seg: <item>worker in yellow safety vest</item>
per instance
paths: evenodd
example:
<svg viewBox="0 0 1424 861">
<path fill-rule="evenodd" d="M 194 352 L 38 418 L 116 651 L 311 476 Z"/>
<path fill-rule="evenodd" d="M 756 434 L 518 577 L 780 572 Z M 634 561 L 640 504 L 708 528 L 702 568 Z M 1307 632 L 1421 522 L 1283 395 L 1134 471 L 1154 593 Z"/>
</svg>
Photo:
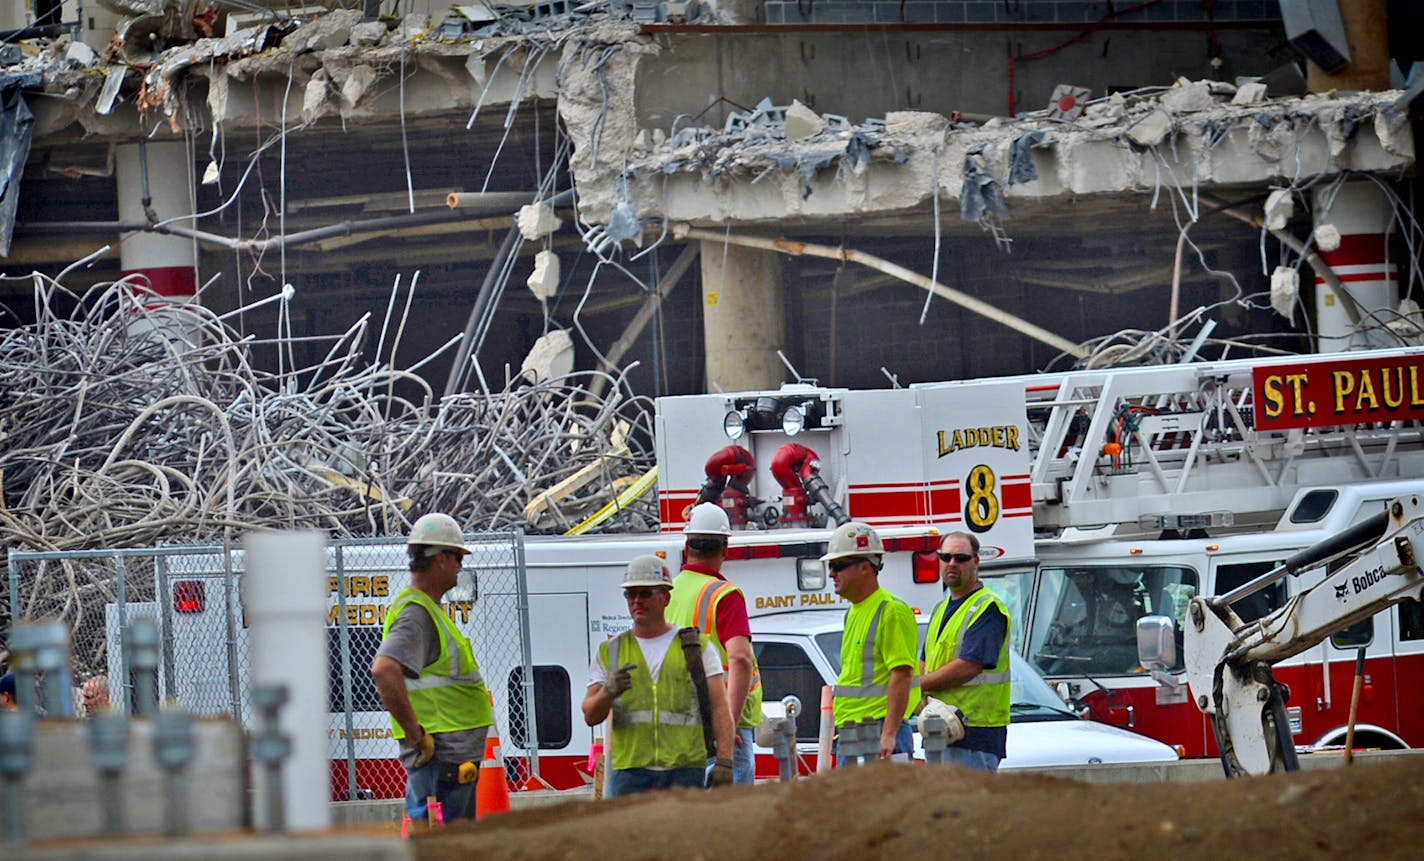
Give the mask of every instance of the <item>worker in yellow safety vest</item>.
<svg viewBox="0 0 1424 861">
<path fill-rule="evenodd" d="M 677 786 L 703 787 L 709 759 L 716 755 L 709 782 L 713 787 L 731 783 L 733 725 L 728 708 L 720 656 L 706 635 L 670 624 L 665 615 L 672 587 L 672 576 L 664 559 L 642 554 L 629 562 L 622 585 L 632 622 L 631 629 L 601 643 L 590 667 L 589 682 L 582 708 L 587 725 L 596 726 L 613 713 L 611 737 L 613 765 L 608 794 L 612 797 Z"/>
<path fill-rule="evenodd" d="M 964 737 L 945 748 L 943 762 L 995 773 L 1005 754 L 1011 702 L 1011 685 L 1008 649 L 1009 613 L 999 597 L 983 585 L 978 575 L 980 543 L 975 535 L 956 531 L 943 536 L 938 553 L 942 581 L 947 593 L 931 614 L 921 664 L 921 687 L 927 696 L 959 709 L 963 716 Z"/>
<path fill-rule="evenodd" d="M 427 817 L 427 799 L 433 795 L 441 803 L 444 820 L 475 817 L 475 787 L 487 733 L 493 721 L 491 699 L 470 644 L 438 602 L 456 584 L 464 556 L 468 554 L 459 525 L 448 515 L 430 512 L 414 522 L 407 544 L 412 585 L 398 593 L 386 613 L 382 642 L 371 665 L 371 676 L 392 721 L 393 735 L 400 743 L 400 759 L 407 772 L 406 811 L 413 821 Z"/>
<path fill-rule="evenodd" d="M 751 644 L 751 632 L 745 596 L 739 588 L 726 580 L 721 572 L 731 533 L 729 517 L 721 506 L 710 501 L 694 506 L 684 532 L 686 559 L 674 580 L 667 616 L 669 622 L 682 626 L 691 626 L 708 635 L 717 648 L 724 668 L 729 711 L 736 723 L 733 762 L 734 783 L 751 784 L 755 779 L 753 748 L 754 729 L 762 722 L 762 685 Z"/>
<path fill-rule="evenodd" d="M 853 603 L 846 615 L 842 639 L 840 672 L 833 690 L 834 721 L 837 726 L 871 719 L 879 722 L 879 759 L 889 759 L 895 754 L 913 754 L 913 735 L 907 720 L 920 696 L 915 672 L 918 635 L 914 611 L 901 599 L 879 585 L 878 574 L 883 565 L 884 546 L 874 529 L 865 523 L 849 522 L 838 527 L 827 542 L 827 553 L 820 558 L 826 564 L 837 594 Z M 845 758 L 838 747 L 838 763 Z"/>
</svg>

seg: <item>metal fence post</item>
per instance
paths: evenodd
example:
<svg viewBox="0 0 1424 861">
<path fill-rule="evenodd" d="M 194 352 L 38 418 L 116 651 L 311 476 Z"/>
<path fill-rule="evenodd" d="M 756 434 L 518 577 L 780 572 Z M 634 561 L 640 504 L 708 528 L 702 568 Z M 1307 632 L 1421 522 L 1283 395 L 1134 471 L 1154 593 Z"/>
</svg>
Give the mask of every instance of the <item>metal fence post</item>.
<svg viewBox="0 0 1424 861">
<path fill-rule="evenodd" d="M 122 705 L 117 707 L 125 714 L 130 713 L 133 700 L 132 681 L 130 677 L 124 639 L 125 633 L 128 629 L 127 602 L 127 569 L 124 557 L 121 553 L 116 553 L 114 558 L 116 574 L 116 588 L 117 620 L 119 651 L 116 666 L 118 670 L 117 689 L 122 692 Z M 116 680 L 110 679 L 112 686 Z"/>
<path fill-rule="evenodd" d="M 350 632 L 348 624 L 346 595 L 347 586 L 344 562 L 344 541 L 333 542 L 338 594 L 339 617 L 338 622 L 338 640 L 340 645 L 341 675 L 342 680 L 348 784 L 347 789 L 347 798 L 353 800 L 357 798 L 357 786 L 355 750 L 355 733 L 353 717 L 353 697 L 351 667 Z"/>
<path fill-rule="evenodd" d="M 510 534 L 515 566 L 515 579 L 519 620 L 521 627 L 521 648 L 523 700 L 525 708 L 525 747 L 532 777 L 539 777 L 539 745 L 537 715 L 532 659 L 530 619 L 530 604 L 527 580 L 527 569 L 524 554 L 524 535 L 522 529 L 516 529 Z"/>
<path fill-rule="evenodd" d="M 9 574 L 9 587 L 11 623 L 20 618 L 19 605 L 19 567 L 16 557 L 16 550 L 11 546 L 7 551 L 7 555 Z"/>
<path fill-rule="evenodd" d="M 222 549 L 224 565 L 224 607 L 228 669 L 228 679 L 231 714 L 240 718 L 242 714 L 240 681 L 238 669 L 237 634 L 234 619 L 234 577 L 232 561 L 233 549 L 226 530 Z"/>
<path fill-rule="evenodd" d="M 170 615 L 173 609 L 168 580 L 167 557 L 161 555 L 154 558 L 156 587 L 155 601 L 159 627 L 162 668 L 162 701 L 172 700 L 175 696 L 176 674 L 173 635 L 173 623 Z"/>
</svg>

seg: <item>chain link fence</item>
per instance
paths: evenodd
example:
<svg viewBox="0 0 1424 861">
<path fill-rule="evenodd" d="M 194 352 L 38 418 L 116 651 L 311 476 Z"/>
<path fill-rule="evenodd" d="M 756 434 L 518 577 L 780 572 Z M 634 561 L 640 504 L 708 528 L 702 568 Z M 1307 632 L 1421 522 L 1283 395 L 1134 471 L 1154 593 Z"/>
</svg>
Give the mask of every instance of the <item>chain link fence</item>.
<svg viewBox="0 0 1424 861">
<path fill-rule="evenodd" d="M 70 629 L 75 715 L 84 713 L 82 687 L 88 680 L 107 693 L 109 707 L 135 713 L 133 673 L 123 645 L 125 627 L 140 619 L 152 620 L 160 633 L 158 696 L 201 716 L 233 715 L 251 729 L 254 717 L 248 702 L 251 656 L 242 598 L 244 555 L 240 548 L 205 545 L 136 549 L 9 553 L 8 605 L 15 620 L 59 619 Z M 332 800 L 402 797 L 405 781 L 388 717 L 368 671 L 382 638 L 387 606 L 410 582 L 403 538 L 339 539 L 328 544 L 326 618 Z M 526 748 L 503 747 L 511 786 L 539 773 L 523 537 L 518 531 L 467 535 L 469 549 L 458 585 L 445 596 L 444 607 L 470 641 L 495 704 L 496 729 L 502 739 L 520 740 Z"/>
</svg>

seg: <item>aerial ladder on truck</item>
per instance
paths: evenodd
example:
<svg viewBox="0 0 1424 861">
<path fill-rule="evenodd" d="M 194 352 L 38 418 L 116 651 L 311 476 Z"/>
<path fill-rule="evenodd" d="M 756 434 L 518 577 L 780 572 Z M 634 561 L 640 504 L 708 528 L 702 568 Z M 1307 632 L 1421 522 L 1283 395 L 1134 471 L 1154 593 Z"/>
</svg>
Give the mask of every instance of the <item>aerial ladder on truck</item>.
<svg viewBox="0 0 1424 861">
<path fill-rule="evenodd" d="M 1383 511 L 1329 539 L 1297 553 L 1276 568 L 1223 595 L 1192 597 L 1187 609 L 1183 648 L 1187 678 L 1199 709 L 1210 717 L 1227 777 L 1298 770 L 1298 762 L 1285 709 L 1290 692 L 1274 679 L 1271 666 L 1321 643 L 1330 636 L 1403 600 L 1424 598 L 1424 573 L 1418 564 L 1424 556 L 1424 486 L 1418 492 L 1391 500 Z M 1233 611 L 1232 604 L 1261 590 L 1283 575 L 1299 576 L 1323 565 L 1328 573 L 1276 610 L 1247 624 Z M 1138 622 L 1139 661 L 1149 671 L 1160 672 L 1176 665 L 1175 621 L 1168 616 L 1147 616 Z"/>
<path fill-rule="evenodd" d="M 1115 527 L 1115 532 L 1224 528 L 1241 531 L 1272 526 L 1302 487 L 1372 481 L 1424 474 L 1424 352 L 1416 348 L 1357 353 L 1205 362 L 1164 366 L 1077 371 L 1024 377 L 1030 444 L 1035 527 L 1041 534 Z"/>
</svg>

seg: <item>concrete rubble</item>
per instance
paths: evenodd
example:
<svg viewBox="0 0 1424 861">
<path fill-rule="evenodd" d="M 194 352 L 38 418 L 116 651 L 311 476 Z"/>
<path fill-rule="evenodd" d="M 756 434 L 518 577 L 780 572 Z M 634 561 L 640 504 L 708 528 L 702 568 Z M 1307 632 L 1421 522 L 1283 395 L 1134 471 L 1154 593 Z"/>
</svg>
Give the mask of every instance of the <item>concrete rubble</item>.
<svg viewBox="0 0 1424 861">
<path fill-rule="evenodd" d="M 1061 123 L 1033 114 L 997 123 L 955 124 L 939 115 L 895 115 L 845 128 L 829 117 L 826 129 L 807 136 L 803 119 L 795 121 L 798 137 L 786 134 L 785 122 L 751 116 L 730 131 L 700 128 L 670 130 L 664 146 L 635 148 L 627 172 L 641 216 L 699 223 L 833 215 L 876 209 L 888 212 L 921 204 L 936 190 L 945 201 L 971 201 L 960 209 L 974 221 L 995 211 L 974 200 L 1030 201 L 1085 194 L 1151 191 L 1168 181 L 1185 186 L 1283 180 L 1336 171 L 1400 171 L 1414 164 L 1414 147 L 1405 109 L 1396 105 L 1398 91 L 1343 96 L 1317 95 L 1239 104 L 1235 88 L 1215 82 L 1194 82 L 1124 98 L 1115 95 L 1091 106 L 1083 123 Z M 684 173 L 696 176 L 697 182 L 672 182 Z M 758 195 L 746 186 L 768 187 Z"/>
<path fill-rule="evenodd" d="M 132 100 L 142 112 L 159 111 L 173 129 L 242 120 L 243 108 L 231 103 L 233 86 L 257 78 L 290 78 L 301 94 L 300 122 L 373 118 L 391 112 L 388 81 L 405 63 L 430 73 L 447 87 L 429 110 L 512 105 L 532 96 L 554 99 L 575 148 L 570 165 L 579 193 L 580 219 L 628 239 L 630 217 L 648 227 L 662 221 L 753 223 L 786 217 L 825 218 L 919 206 L 936 193 L 974 221 L 997 213 L 998 205 L 1074 195 L 1153 191 L 1167 178 L 1179 184 L 1266 182 L 1335 171 L 1397 171 L 1413 166 L 1414 148 L 1398 92 L 1270 98 L 1263 84 L 1180 80 L 1171 85 L 1091 101 L 1078 122 L 1062 122 L 1046 111 L 977 123 L 953 122 L 934 114 L 916 123 L 873 117 L 853 123 L 845 117 L 818 114 L 798 102 L 733 113 L 718 128 L 679 122 L 668 128 L 642 128 L 632 99 L 640 76 L 653 70 L 663 47 L 638 29 L 648 5 L 610 0 L 579 4 L 562 0 L 530 6 L 484 3 L 457 5 L 443 20 L 413 13 L 396 22 L 362 22 L 359 11 L 338 9 L 305 21 L 282 19 L 222 37 L 200 38 L 147 55 L 124 44 L 96 58 L 61 40 L 51 51 L 10 69 L 9 75 L 41 74 L 46 92 L 63 93 L 62 107 L 42 118 L 37 134 L 73 121 L 87 133 L 106 133 L 114 101 Z M 207 121 L 191 116 L 180 83 L 207 79 Z M 138 89 L 116 87 L 116 70 L 144 70 Z M 129 0 L 148 21 L 165 6 Z"/>
</svg>

